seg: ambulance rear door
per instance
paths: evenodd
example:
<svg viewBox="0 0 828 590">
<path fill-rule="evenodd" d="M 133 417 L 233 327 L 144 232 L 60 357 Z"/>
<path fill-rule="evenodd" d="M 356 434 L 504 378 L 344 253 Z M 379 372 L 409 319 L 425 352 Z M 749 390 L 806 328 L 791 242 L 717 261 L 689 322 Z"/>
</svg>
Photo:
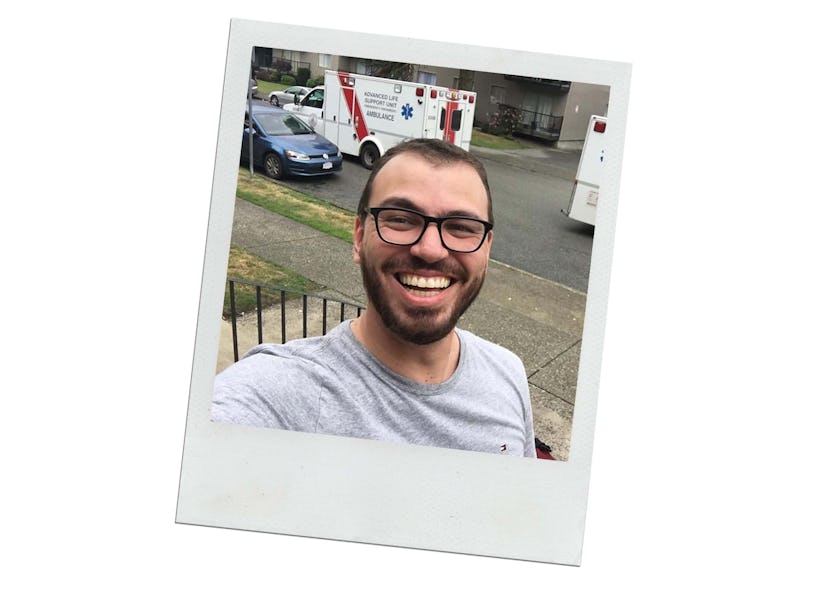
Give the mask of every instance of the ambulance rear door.
<svg viewBox="0 0 828 590">
<path fill-rule="evenodd" d="M 580 159 L 568 208 L 561 211 L 571 218 L 591 225 L 595 225 L 596 212 L 598 204 L 604 164 L 606 156 L 606 140 L 607 118 L 602 116 L 592 115 L 590 119 L 582 153 Z"/>
<path fill-rule="evenodd" d="M 360 142 L 368 133 L 358 97 L 358 91 L 357 86 L 359 82 L 354 75 L 346 72 L 330 72 L 326 73 L 326 90 L 328 94 L 328 109 L 326 113 L 326 127 L 329 131 L 326 137 L 338 145 L 342 152 L 351 155 L 358 155 Z"/>
<path fill-rule="evenodd" d="M 448 142 L 462 147 L 467 150 L 469 149 L 473 124 L 473 93 L 451 90 L 437 90 L 437 136 Z"/>
</svg>

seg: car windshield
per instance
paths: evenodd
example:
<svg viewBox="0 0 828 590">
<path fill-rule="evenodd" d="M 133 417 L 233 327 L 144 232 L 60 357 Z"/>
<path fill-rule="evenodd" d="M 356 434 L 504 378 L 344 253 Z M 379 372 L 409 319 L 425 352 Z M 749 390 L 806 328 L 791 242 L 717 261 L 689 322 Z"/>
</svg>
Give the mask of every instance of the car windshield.
<svg viewBox="0 0 828 590">
<path fill-rule="evenodd" d="M 256 121 L 267 135 L 272 136 L 296 135 L 309 134 L 313 133 L 312 129 L 306 125 L 303 121 L 292 115 L 287 113 L 260 113 L 255 116 Z"/>
</svg>

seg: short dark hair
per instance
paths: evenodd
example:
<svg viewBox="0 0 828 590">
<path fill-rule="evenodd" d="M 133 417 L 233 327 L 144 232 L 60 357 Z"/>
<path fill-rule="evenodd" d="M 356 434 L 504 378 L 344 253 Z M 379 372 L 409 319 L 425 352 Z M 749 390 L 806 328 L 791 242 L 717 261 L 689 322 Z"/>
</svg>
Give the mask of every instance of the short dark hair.
<svg viewBox="0 0 828 590">
<path fill-rule="evenodd" d="M 486 191 L 488 211 L 488 221 L 494 223 L 493 216 L 492 199 L 485 168 L 477 157 L 460 147 L 439 139 L 417 138 L 406 140 L 389 149 L 374 165 L 362 193 L 358 208 L 358 215 L 364 221 L 368 211 L 368 205 L 375 177 L 388 161 L 401 154 L 411 153 L 419 156 L 435 166 L 464 163 L 472 167 L 478 174 Z"/>
</svg>

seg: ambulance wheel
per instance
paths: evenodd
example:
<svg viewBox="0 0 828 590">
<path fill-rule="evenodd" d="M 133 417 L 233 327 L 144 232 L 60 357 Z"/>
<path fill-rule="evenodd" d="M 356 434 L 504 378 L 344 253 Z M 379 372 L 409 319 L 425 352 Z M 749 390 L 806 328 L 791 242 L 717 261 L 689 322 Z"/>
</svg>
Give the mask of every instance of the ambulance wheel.
<svg viewBox="0 0 828 590">
<path fill-rule="evenodd" d="M 278 155 L 274 153 L 270 153 L 265 157 L 264 164 L 264 168 L 267 175 L 268 176 L 274 179 L 281 179 L 283 175 L 283 166 L 281 160 Z"/>
<path fill-rule="evenodd" d="M 360 161 L 363 166 L 368 169 L 372 169 L 376 161 L 380 157 L 378 148 L 372 143 L 367 143 L 362 146 L 359 155 Z"/>
</svg>

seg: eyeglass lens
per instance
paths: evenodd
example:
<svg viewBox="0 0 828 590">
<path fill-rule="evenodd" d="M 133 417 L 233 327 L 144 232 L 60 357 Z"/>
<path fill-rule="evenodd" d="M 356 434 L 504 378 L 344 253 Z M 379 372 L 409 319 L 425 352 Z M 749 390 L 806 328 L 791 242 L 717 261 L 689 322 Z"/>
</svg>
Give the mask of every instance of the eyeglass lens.
<svg viewBox="0 0 828 590">
<path fill-rule="evenodd" d="M 418 241 L 423 234 L 426 221 L 424 217 L 416 212 L 394 209 L 388 209 L 378 212 L 376 218 L 380 236 L 383 240 L 398 245 L 412 245 Z M 448 217 L 442 219 L 438 225 L 444 245 L 449 249 L 461 252 L 470 252 L 479 248 L 486 234 L 486 227 L 482 221 L 472 219 Z"/>
</svg>

